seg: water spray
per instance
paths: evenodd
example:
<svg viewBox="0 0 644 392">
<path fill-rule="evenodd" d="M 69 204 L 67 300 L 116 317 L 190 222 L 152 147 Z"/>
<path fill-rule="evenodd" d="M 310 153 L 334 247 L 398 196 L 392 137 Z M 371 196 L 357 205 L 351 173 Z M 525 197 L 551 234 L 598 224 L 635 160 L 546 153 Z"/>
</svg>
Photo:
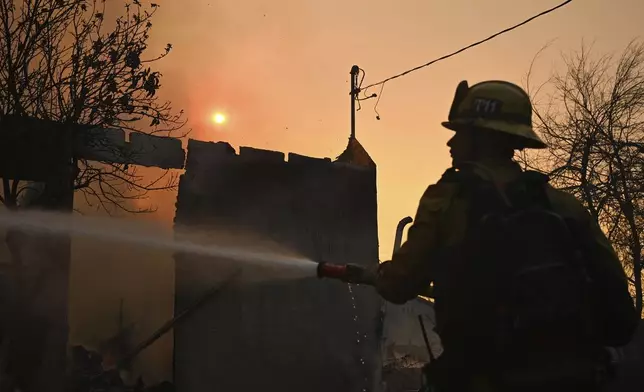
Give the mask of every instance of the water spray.
<svg viewBox="0 0 644 392">
<path fill-rule="evenodd" d="M 248 266 L 278 268 L 278 272 L 270 275 L 275 278 L 286 279 L 296 279 L 312 277 L 316 276 L 316 263 L 304 257 L 289 256 L 260 249 L 252 250 L 239 246 L 225 246 L 221 244 L 202 244 L 170 237 L 154 225 L 112 218 L 81 216 L 51 212 L 33 210 L 31 211 L 22 211 L 0 212 L 0 227 L 20 230 L 29 233 L 54 236 L 68 235 L 142 246 L 175 252 L 213 257 L 225 260 L 236 261 Z"/>
</svg>

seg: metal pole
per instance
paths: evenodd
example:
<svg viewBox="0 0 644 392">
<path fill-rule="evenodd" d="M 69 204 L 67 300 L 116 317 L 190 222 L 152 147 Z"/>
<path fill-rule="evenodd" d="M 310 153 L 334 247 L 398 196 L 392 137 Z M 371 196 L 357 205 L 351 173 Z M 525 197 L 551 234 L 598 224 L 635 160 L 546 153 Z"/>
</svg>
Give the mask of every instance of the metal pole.
<svg viewBox="0 0 644 392">
<path fill-rule="evenodd" d="M 358 92 L 358 76 L 360 68 L 356 65 L 353 65 L 350 72 L 351 76 L 351 88 L 350 92 L 351 98 L 351 132 L 350 139 L 355 139 L 355 103 L 357 98 Z"/>
<path fill-rule="evenodd" d="M 156 331 L 148 338 L 135 347 L 132 351 L 118 361 L 117 368 L 121 369 L 126 365 L 140 353 L 176 326 L 177 324 L 188 316 L 192 314 L 211 299 L 215 297 L 231 285 L 236 278 L 240 275 L 241 270 L 238 270 L 221 283 L 212 288 L 190 306 L 168 321 Z"/>
<path fill-rule="evenodd" d="M 430 361 L 432 362 L 435 360 L 427 334 L 422 316 L 423 315 L 418 315 L 418 317 L 420 324 L 424 341 L 426 345 L 426 347 L 428 351 Z"/>
</svg>

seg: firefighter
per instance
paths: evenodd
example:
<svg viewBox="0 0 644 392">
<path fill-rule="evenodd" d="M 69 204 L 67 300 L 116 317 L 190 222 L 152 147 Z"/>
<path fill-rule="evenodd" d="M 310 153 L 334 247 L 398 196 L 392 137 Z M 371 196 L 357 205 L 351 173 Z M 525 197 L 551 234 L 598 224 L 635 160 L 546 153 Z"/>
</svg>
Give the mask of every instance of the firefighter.
<svg viewBox="0 0 644 392">
<path fill-rule="evenodd" d="M 430 284 L 435 295 L 436 331 L 441 337 L 444 350 L 430 374 L 440 374 L 433 387 L 438 391 L 489 391 L 568 390 L 592 390 L 599 387 L 604 361 L 598 350 L 591 355 L 577 355 L 575 376 L 554 375 L 566 367 L 556 361 L 557 353 L 550 352 L 541 364 L 534 355 L 516 346 L 512 351 L 516 358 L 499 358 L 491 353 L 500 352 L 486 333 L 492 330 L 494 320 L 486 320 L 487 314 L 476 312 L 488 306 L 482 292 L 473 292 L 472 282 L 478 282 L 473 269 L 453 267 L 464 261 L 453 259 L 454 253 L 448 250 L 467 248 L 466 238 L 471 222 L 469 212 L 474 202 L 463 189 L 464 179 L 476 178 L 496 190 L 502 199 L 509 185 L 526 173 L 513 159 L 516 150 L 548 148 L 532 128 L 532 105 L 526 92 L 517 85 L 503 81 L 486 81 L 470 86 L 464 81 L 458 85 L 448 118 L 442 125 L 455 133 L 447 144 L 452 158 L 452 166 L 437 183 L 429 186 L 421 197 L 413 225 L 409 228 L 407 240 L 389 261 L 382 263 L 378 270 L 375 286 L 382 297 L 391 303 L 402 304 L 427 291 Z M 597 311 L 592 322 L 597 321 L 593 337 L 595 346 L 618 346 L 626 344 L 631 338 L 639 320 L 628 292 L 627 279 L 614 250 L 596 222 L 575 197 L 549 186 L 546 181 L 541 188 L 552 209 L 576 227 L 576 238 L 583 249 L 583 261 L 593 279 L 593 291 L 588 296 Z M 517 362 L 520 356 L 537 371 L 507 377 L 499 364 Z M 463 303 L 473 307 L 467 309 L 458 309 Z M 527 249 L 519 259 L 532 252 Z M 490 294 L 489 302 L 497 298 Z M 491 266 L 494 260 L 485 260 Z"/>
</svg>

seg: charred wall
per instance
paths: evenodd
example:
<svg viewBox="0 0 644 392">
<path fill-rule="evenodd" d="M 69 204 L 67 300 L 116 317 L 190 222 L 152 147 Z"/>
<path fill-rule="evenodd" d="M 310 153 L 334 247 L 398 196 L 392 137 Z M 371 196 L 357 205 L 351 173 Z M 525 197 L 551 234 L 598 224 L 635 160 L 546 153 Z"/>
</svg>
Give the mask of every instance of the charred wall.
<svg viewBox="0 0 644 392">
<path fill-rule="evenodd" d="M 174 368 L 176 386 L 182 391 L 222 390 L 251 391 L 373 391 L 378 352 L 378 329 L 380 301 L 372 289 L 365 287 L 350 287 L 340 283 L 307 278 L 288 281 L 266 281 L 230 288 L 175 329 Z M 238 155 L 227 143 L 209 143 L 190 140 L 185 173 L 180 181 L 175 225 L 247 231 L 272 240 L 308 258 L 376 266 L 378 262 L 376 180 L 375 166 L 354 165 L 290 154 L 287 161 L 283 153 L 241 147 Z M 186 307 L 212 284 L 225 278 L 229 271 L 213 260 L 180 254 L 176 259 L 176 291 L 175 314 Z"/>
</svg>

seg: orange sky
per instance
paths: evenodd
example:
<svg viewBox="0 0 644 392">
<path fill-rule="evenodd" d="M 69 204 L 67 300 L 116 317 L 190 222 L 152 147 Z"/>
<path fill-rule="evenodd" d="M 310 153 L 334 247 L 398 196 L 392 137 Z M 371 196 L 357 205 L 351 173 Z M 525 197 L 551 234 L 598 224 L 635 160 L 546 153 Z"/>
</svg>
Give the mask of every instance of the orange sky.
<svg viewBox="0 0 644 392">
<path fill-rule="evenodd" d="M 154 22 L 150 47 L 161 49 L 169 42 L 175 46 L 171 55 L 155 65 L 163 74 L 161 96 L 188 113 L 194 139 L 227 141 L 236 147 L 243 145 L 322 157 L 336 157 L 345 146 L 349 131 L 349 69 L 354 62 L 365 69 L 367 84 L 426 62 L 523 20 L 560 2 L 556 0 L 525 1 L 509 0 L 472 1 L 386 0 L 319 1 L 307 0 L 156 0 L 161 6 Z M 472 83 L 487 79 L 503 79 L 521 83 L 534 54 L 550 40 L 557 39 L 538 63 L 537 81 L 542 81 L 558 62 L 560 53 L 579 48 L 582 39 L 594 41 L 596 52 L 621 51 L 627 43 L 641 33 L 644 4 L 641 0 L 575 0 L 564 8 L 470 51 L 387 84 L 378 108 L 382 120 L 376 121 L 372 100 L 365 102 L 357 117 L 357 137 L 378 164 L 378 188 L 381 259 L 390 257 L 395 227 L 400 218 L 414 214 L 418 200 L 427 185 L 437 180 L 450 163 L 445 143 L 451 134 L 439 125 L 446 118 L 456 84 L 464 78 Z M 170 221 L 174 207 L 174 194 L 158 196 L 159 210 L 157 218 Z M 217 109 L 227 113 L 230 121 L 224 128 L 214 128 L 209 119 Z"/>
</svg>

